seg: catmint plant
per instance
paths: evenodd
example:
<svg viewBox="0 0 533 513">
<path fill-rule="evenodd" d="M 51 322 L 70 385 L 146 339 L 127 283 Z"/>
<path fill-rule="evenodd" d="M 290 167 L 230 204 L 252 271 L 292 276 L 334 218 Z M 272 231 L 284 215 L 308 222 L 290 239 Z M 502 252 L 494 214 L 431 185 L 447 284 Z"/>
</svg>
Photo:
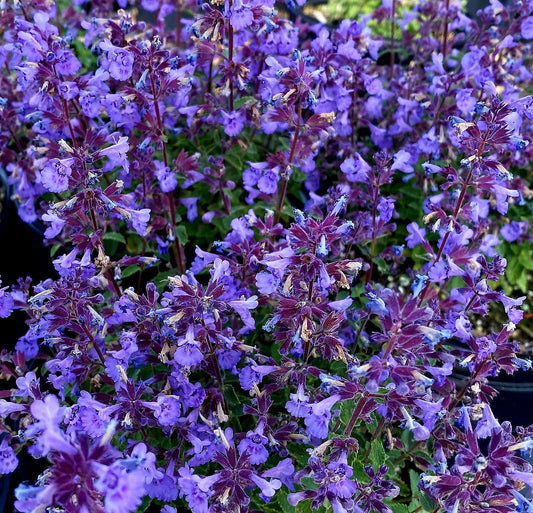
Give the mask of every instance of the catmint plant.
<svg viewBox="0 0 533 513">
<path fill-rule="evenodd" d="M 0 318 L 22 319 L 24 334 L 0 351 L 0 474 L 13 474 L 8 508 L 21 512 L 124 513 L 331 511 L 335 513 L 531 512 L 533 426 L 514 425 L 494 407 L 494 378 L 532 368 L 524 340 L 530 332 L 531 210 L 533 1 L 522 1 L 506 6 L 495 0 L 470 19 L 458 1 L 384 2 L 369 15 L 327 24 L 299 15 L 305 1 L 225 0 L 200 3 L 183 0 L 18 0 L 0 3 L 0 165 L 8 176 L 9 193 L 21 219 L 40 230 L 55 272 L 39 283 L 28 276 L 0 281 Z M 32 481 L 16 482 L 17 468 L 35 459 Z"/>
</svg>

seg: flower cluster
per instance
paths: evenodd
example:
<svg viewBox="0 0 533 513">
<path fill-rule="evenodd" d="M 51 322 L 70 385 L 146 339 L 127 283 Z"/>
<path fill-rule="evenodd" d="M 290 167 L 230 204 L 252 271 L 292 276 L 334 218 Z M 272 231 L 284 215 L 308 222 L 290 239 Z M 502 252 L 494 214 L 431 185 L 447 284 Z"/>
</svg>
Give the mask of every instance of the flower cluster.
<svg viewBox="0 0 533 513">
<path fill-rule="evenodd" d="M 25 318 L 24 334 L 0 353 L 0 474 L 13 474 L 23 457 L 41 460 L 44 471 L 14 489 L 13 508 L 20 512 L 133 513 L 137 511 L 213 513 L 321 510 L 342 513 L 531 511 L 533 426 L 514 426 L 493 407 L 494 377 L 531 369 L 519 340 L 528 334 L 532 237 L 530 177 L 533 154 L 533 97 L 532 84 L 533 0 L 506 7 L 494 0 L 473 19 L 463 14 L 459 0 L 423 0 L 410 7 L 388 1 L 368 15 L 326 26 L 295 14 L 305 1 L 227 0 L 199 3 L 188 0 L 19 0 L 0 3 L 0 163 L 21 219 L 39 229 L 50 250 L 55 273 L 37 284 L 30 278 L 0 282 L 0 318 Z"/>
</svg>

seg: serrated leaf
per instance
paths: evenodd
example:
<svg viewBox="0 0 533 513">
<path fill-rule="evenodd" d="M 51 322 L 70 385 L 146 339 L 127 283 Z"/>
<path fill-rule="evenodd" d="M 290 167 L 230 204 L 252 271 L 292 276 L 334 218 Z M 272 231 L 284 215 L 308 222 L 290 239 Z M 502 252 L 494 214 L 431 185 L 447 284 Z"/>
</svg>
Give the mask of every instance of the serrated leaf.
<svg viewBox="0 0 533 513">
<path fill-rule="evenodd" d="M 118 232 L 114 232 L 110 231 L 111 232 L 106 232 L 103 236 L 103 240 L 107 240 L 114 241 L 121 243 L 126 244 L 126 240 L 124 236 Z"/>
<path fill-rule="evenodd" d="M 370 461 L 375 468 L 376 468 L 385 463 L 387 459 L 387 456 L 382 444 L 381 440 L 374 440 L 371 445 L 371 448 L 369 456 Z"/>
<path fill-rule="evenodd" d="M 276 504 L 275 504 L 278 508 L 278 512 L 280 511 L 283 513 L 294 513 L 295 508 L 288 503 L 287 498 L 288 493 L 284 490 L 280 490 L 275 494 L 276 500 Z"/>
<path fill-rule="evenodd" d="M 340 411 L 340 419 L 345 427 L 348 423 L 352 415 L 354 408 L 355 410 L 355 405 L 354 401 L 350 399 L 350 400 L 343 401 L 341 404 Z"/>
<path fill-rule="evenodd" d="M 409 509 L 405 504 L 397 503 L 390 503 L 389 505 L 393 512 L 394 513 L 409 513 Z"/>
<path fill-rule="evenodd" d="M 410 468 L 409 473 L 411 491 L 413 496 L 418 496 L 420 492 L 419 493 L 418 485 L 420 478 L 419 474 L 415 471 L 411 469 Z"/>
<path fill-rule="evenodd" d="M 426 493 L 422 492 L 421 492 L 419 497 L 420 501 L 421 504 L 425 511 L 432 512 L 434 511 L 437 505 Z"/>
</svg>

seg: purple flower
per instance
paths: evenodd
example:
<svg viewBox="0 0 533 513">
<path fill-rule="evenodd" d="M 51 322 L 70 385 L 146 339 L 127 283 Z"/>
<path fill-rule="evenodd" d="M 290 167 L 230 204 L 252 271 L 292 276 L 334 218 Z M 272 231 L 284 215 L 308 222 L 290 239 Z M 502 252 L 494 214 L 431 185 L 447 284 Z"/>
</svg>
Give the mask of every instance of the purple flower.
<svg viewBox="0 0 533 513">
<path fill-rule="evenodd" d="M 62 160 L 54 158 L 48 162 L 42 170 L 40 175 L 42 185 L 50 191 L 58 193 L 66 191 L 69 186 L 69 178 L 71 175 L 72 171 L 71 167 L 74 161 L 73 158 L 62 159 Z"/>
<path fill-rule="evenodd" d="M 533 16 L 530 16 L 524 19 L 523 19 L 521 24 L 520 29 L 521 34 L 524 39 L 533 39 Z"/>
<path fill-rule="evenodd" d="M 241 453 L 246 451 L 249 457 L 250 464 L 260 464 L 265 462 L 268 458 L 269 453 L 265 446 L 268 440 L 263 434 L 263 426 L 261 425 L 253 431 L 248 431 L 245 438 L 239 443 L 238 448 Z"/>
<path fill-rule="evenodd" d="M 242 0 L 233 0 L 232 7 L 230 13 L 230 22 L 235 30 L 242 30 L 248 27 L 252 24 L 253 20 L 253 12 L 248 6 L 244 4 Z M 231 135 L 233 134 L 228 134 L 226 131 L 227 135 Z"/>
<path fill-rule="evenodd" d="M 245 119 L 245 115 L 240 111 L 234 111 L 227 113 L 225 111 L 221 111 L 223 119 L 223 125 L 225 134 L 229 136 L 235 136 L 239 135 L 242 130 L 244 126 Z"/>
<path fill-rule="evenodd" d="M 107 39 L 100 43 L 100 48 L 106 52 L 107 60 L 105 66 L 112 78 L 121 81 L 126 81 L 131 77 L 133 72 L 134 56 L 132 53 L 122 48 L 112 45 L 110 41 Z"/>
<path fill-rule="evenodd" d="M 189 197 L 185 198 L 180 199 L 181 204 L 187 208 L 187 221 L 194 221 L 198 216 L 197 204 L 199 199 L 198 197 Z"/>
<path fill-rule="evenodd" d="M 261 272 L 256 275 L 256 282 L 258 291 L 262 294 L 269 295 L 273 293 L 277 288 L 280 282 L 279 278 L 271 273 L 267 272 Z"/>
<path fill-rule="evenodd" d="M 14 300 L 12 294 L 6 291 L 8 287 L 3 287 L 5 288 L 0 288 L 0 318 L 6 318 L 10 316 L 14 308 Z M 1 279 L 0 284 L 1 286 Z"/>
<path fill-rule="evenodd" d="M 341 171 L 345 174 L 348 181 L 353 182 L 362 182 L 366 181 L 368 172 L 371 168 L 361 156 L 359 153 L 355 153 L 353 158 L 349 158 L 344 161 L 340 166 Z"/>
<path fill-rule="evenodd" d="M 409 248 L 413 248 L 420 244 L 424 244 L 426 233 L 426 228 L 420 228 L 416 222 L 411 222 L 413 223 L 408 224 L 406 228 L 409 233 L 405 240 Z"/>
<path fill-rule="evenodd" d="M 39 351 L 38 338 L 29 334 L 19 338 L 15 346 L 15 350 L 23 353 L 26 360 L 28 360 L 36 357 Z"/>
<path fill-rule="evenodd" d="M 10 445 L 9 447 L 8 441 L 6 437 L 4 437 L 0 445 L 0 474 L 8 474 L 13 472 L 18 465 L 18 461 L 14 451 Z"/>
<path fill-rule="evenodd" d="M 501 236 L 508 242 L 513 242 L 517 240 L 520 236 L 522 232 L 522 224 L 516 221 L 511 221 L 510 223 L 503 226 L 500 231 Z"/>
<path fill-rule="evenodd" d="M 157 400 L 157 408 L 155 413 L 158 423 L 162 426 L 172 426 L 178 422 L 180 415 L 181 405 L 179 399 L 175 396 L 160 395 Z"/>
<path fill-rule="evenodd" d="M 151 12 L 155 12 L 160 6 L 160 0 L 142 0 L 141 3 L 142 8 L 146 10 Z"/>
<path fill-rule="evenodd" d="M 180 477 L 178 478 L 179 492 L 181 497 L 185 496 L 191 510 L 192 511 L 200 513 L 208 513 L 208 493 L 200 489 L 199 483 L 201 482 L 201 478 L 191 472 L 188 466 L 186 466 L 179 469 L 179 473 Z"/>
<path fill-rule="evenodd" d="M 172 192 L 176 188 L 178 183 L 177 181 L 176 174 L 167 166 L 165 166 L 163 162 L 159 161 L 155 161 L 156 169 L 155 173 L 160 185 L 161 191 L 165 193 Z"/>
<path fill-rule="evenodd" d="M 112 170 L 115 167 L 122 167 L 125 173 L 129 173 L 129 161 L 127 155 L 129 150 L 128 137 L 119 137 L 117 141 L 112 144 L 112 145 L 97 152 L 97 159 L 106 156 L 109 160 L 107 167 Z"/>
<path fill-rule="evenodd" d="M 315 404 L 311 405 L 311 412 L 305 419 L 305 423 L 308 433 L 312 436 L 321 439 L 323 439 L 327 437 L 329 430 L 329 424 L 331 417 L 331 408 L 339 401 L 340 396 L 335 394 Z"/>
<path fill-rule="evenodd" d="M 130 211 L 132 227 L 136 230 L 139 235 L 144 236 L 147 230 L 147 225 L 150 219 L 150 209 L 145 208 L 137 211 L 135 210 Z"/>
<path fill-rule="evenodd" d="M 266 194 L 271 194 L 276 193 L 279 179 L 279 176 L 277 168 L 270 169 L 265 169 L 262 174 L 258 181 L 257 185 L 260 191 Z"/>
<path fill-rule="evenodd" d="M 118 462 L 109 467 L 102 469 L 102 474 L 100 478 L 95 484 L 97 490 L 105 495 L 104 502 L 106 513 L 133 513 L 141 503 L 141 498 L 145 493 L 143 473 L 137 469 L 127 473 Z"/>
<path fill-rule="evenodd" d="M 178 342 L 178 346 L 174 354 L 174 360 L 179 364 L 185 366 L 193 366 L 199 363 L 203 360 L 203 355 L 200 349 L 201 347 L 200 342 L 194 339 L 194 327 L 191 323 L 188 328 L 185 336 Z"/>
<path fill-rule="evenodd" d="M 391 165 L 391 170 L 399 170 L 405 173 L 413 173 L 414 169 L 411 163 L 412 157 L 408 152 L 404 150 L 399 150 L 394 156 L 394 161 L 392 167 Z"/>
<path fill-rule="evenodd" d="M 255 322 L 250 313 L 250 310 L 258 307 L 257 296 L 254 295 L 246 299 L 228 301 L 228 305 L 232 307 L 238 314 L 247 328 L 251 329 L 255 329 Z"/>
<path fill-rule="evenodd" d="M 77 84 L 71 81 L 63 81 L 58 86 L 58 91 L 61 97 L 66 100 L 70 100 L 74 98 L 79 94 L 79 90 Z"/>
<path fill-rule="evenodd" d="M 309 404 L 309 396 L 305 395 L 303 384 L 299 384 L 296 394 L 290 394 L 290 400 L 286 404 L 286 408 L 288 412 L 292 415 L 296 417 L 305 417 L 309 416 L 311 412 L 311 408 Z"/>
</svg>

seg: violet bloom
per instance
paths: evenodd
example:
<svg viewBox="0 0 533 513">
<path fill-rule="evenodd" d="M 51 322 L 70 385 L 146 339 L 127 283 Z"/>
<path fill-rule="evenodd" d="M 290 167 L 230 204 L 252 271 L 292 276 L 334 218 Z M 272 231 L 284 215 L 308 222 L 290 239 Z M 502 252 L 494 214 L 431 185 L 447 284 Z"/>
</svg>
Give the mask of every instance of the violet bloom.
<svg viewBox="0 0 533 513">
<path fill-rule="evenodd" d="M 240 317 L 246 327 L 250 329 L 255 329 L 255 322 L 250 313 L 250 310 L 255 309 L 258 305 L 257 298 L 258 297 L 254 295 L 246 299 L 234 300 L 228 301 L 228 305 L 234 309 Z"/>
<path fill-rule="evenodd" d="M 234 0 L 231 5 L 231 9 L 229 13 L 230 19 L 231 24 L 235 30 L 242 30 L 248 27 L 252 24 L 253 20 L 253 12 L 248 6 L 244 4 L 242 0 Z"/>
<path fill-rule="evenodd" d="M 241 453 L 247 452 L 251 464 L 260 464 L 265 462 L 268 458 L 269 453 L 265 446 L 269 440 L 263 434 L 263 425 L 261 424 L 253 431 L 248 431 L 245 438 L 239 443 L 238 448 Z"/>
<path fill-rule="evenodd" d="M 14 308 L 14 300 L 11 293 L 7 291 L 8 287 L 0 288 L 0 318 L 6 318 L 10 316 Z M 0 284 L 1 286 L 1 279 Z"/>
<path fill-rule="evenodd" d="M 311 412 L 305 419 L 305 424 L 307 427 L 307 431 L 310 436 L 322 439 L 326 438 L 329 432 L 329 424 L 332 415 L 331 412 L 332 407 L 339 401 L 340 396 L 336 394 L 310 406 L 311 407 Z"/>
<path fill-rule="evenodd" d="M 107 61 L 104 65 L 113 79 L 121 81 L 126 81 L 131 77 L 133 72 L 134 56 L 132 53 L 122 48 L 120 48 L 115 46 L 107 39 L 100 43 L 100 48 L 106 52 L 107 57 Z"/>
<path fill-rule="evenodd" d="M 8 474 L 14 471 L 18 465 L 18 461 L 14 451 L 8 443 L 7 437 L 4 437 L 0 445 L 0 474 Z"/>
<path fill-rule="evenodd" d="M 261 272 L 256 275 L 256 282 L 258 291 L 263 294 L 268 295 L 272 294 L 277 288 L 281 280 L 276 276 L 269 272 Z"/>
<path fill-rule="evenodd" d="M 145 493 L 143 472 L 136 470 L 127 473 L 119 463 L 115 463 L 106 469 L 102 467 L 102 475 L 95 485 L 97 490 L 104 494 L 104 503 L 106 513 L 131 513 L 137 509 L 141 502 L 141 498 Z"/>
<path fill-rule="evenodd" d="M 199 484 L 202 481 L 200 477 L 192 473 L 187 465 L 179 469 L 179 473 L 180 477 L 178 478 L 179 492 L 181 497 L 185 496 L 191 510 L 198 513 L 208 513 L 209 509 L 208 504 L 208 497 L 211 494 L 200 489 Z"/>
<path fill-rule="evenodd" d="M 62 160 L 53 158 L 49 161 L 41 171 L 41 182 L 44 187 L 50 191 L 58 193 L 68 190 L 69 182 L 69 178 L 71 175 L 72 171 L 71 167 L 74 161 L 74 158 L 60 159 Z"/>
<path fill-rule="evenodd" d="M 108 157 L 109 161 L 105 168 L 113 169 L 115 167 L 122 167 L 125 173 L 129 173 L 129 162 L 127 154 L 129 150 L 128 137 L 119 137 L 117 141 L 113 141 L 112 145 L 97 152 L 96 155 L 97 158 Z"/>
<path fill-rule="evenodd" d="M 521 24 L 520 29 L 521 36 L 525 39 L 533 39 L 533 16 L 529 16 L 523 20 Z"/>
<path fill-rule="evenodd" d="M 286 404 L 286 408 L 288 412 L 292 415 L 296 417 L 306 417 L 311 414 L 311 409 L 309 405 L 309 397 L 305 393 L 304 386 L 299 383 L 297 391 L 295 394 L 290 394 L 290 400 Z"/>
<path fill-rule="evenodd" d="M 520 236 L 522 232 L 522 228 L 521 223 L 515 221 L 511 221 L 511 223 L 505 225 L 501 228 L 500 233 L 503 238 L 508 242 L 513 242 L 517 240 Z"/>
<path fill-rule="evenodd" d="M 154 413 L 158 422 L 162 426 L 172 426 L 176 424 L 180 417 L 181 404 L 178 398 L 175 396 L 160 395 L 157 400 L 157 407 Z"/>
<path fill-rule="evenodd" d="M 179 364 L 185 366 L 194 366 L 203 360 L 203 355 L 200 349 L 201 347 L 200 342 L 194 339 L 194 327 L 191 323 L 188 328 L 185 336 L 178 343 L 174 356 L 174 360 Z"/>
<path fill-rule="evenodd" d="M 245 115 L 240 111 L 234 111 L 227 113 L 225 111 L 221 111 L 223 119 L 223 125 L 225 134 L 229 136 L 235 136 L 239 135 L 242 130 L 244 126 L 245 120 Z"/>
<path fill-rule="evenodd" d="M 172 192 L 176 188 L 178 183 L 175 173 L 169 167 L 164 165 L 164 163 L 160 161 L 155 161 L 156 170 L 155 174 L 159 182 L 160 186 L 162 192 L 167 193 Z"/>
<path fill-rule="evenodd" d="M 58 89 L 60 96 L 66 100 L 70 100 L 74 98 L 79 94 L 79 90 L 77 84 L 71 81 L 64 81 L 59 84 Z"/>
<path fill-rule="evenodd" d="M 137 232 L 139 235 L 144 236 L 147 230 L 147 226 L 150 219 L 150 209 L 145 208 L 140 210 L 132 210 L 129 212 L 132 226 Z"/>
<path fill-rule="evenodd" d="M 265 169 L 262 175 L 259 179 L 257 185 L 260 191 L 266 194 L 272 194 L 277 191 L 279 178 L 279 172 L 277 167 L 270 169 Z"/>
<path fill-rule="evenodd" d="M 344 161 L 340 166 L 341 171 L 345 174 L 348 181 L 353 182 L 364 182 L 367 178 L 367 174 L 371 168 L 361 156 L 359 153 L 355 153 L 353 158 L 349 158 Z"/>
</svg>

